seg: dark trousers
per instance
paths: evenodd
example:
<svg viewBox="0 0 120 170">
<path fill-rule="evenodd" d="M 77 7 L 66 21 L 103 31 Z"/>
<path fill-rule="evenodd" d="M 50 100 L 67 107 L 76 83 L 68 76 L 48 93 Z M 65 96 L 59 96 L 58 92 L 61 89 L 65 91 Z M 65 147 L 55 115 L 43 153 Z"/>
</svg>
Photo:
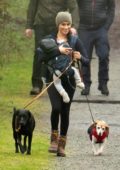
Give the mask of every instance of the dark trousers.
<svg viewBox="0 0 120 170">
<path fill-rule="evenodd" d="M 32 79 L 32 85 L 33 87 L 37 87 L 41 89 L 42 89 L 43 85 L 43 83 L 41 79 L 41 77 L 46 77 L 46 65 L 42 63 L 41 62 L 39 59 L 39 57 L 34 54 L 33 62 L 33 66 Z M 49 34 L 53 31 L 54 31 L 54 28 L 53 27 L 49 27 L 49 28 L 44 25 L 39 25 L 34 27 L 35 37 L 35 50 L 36 50 L 39 44 L 39 41 L 45 36 Z"/>
<path fill-rule="evenodd" d="M 68 103 L 64 103 L 62 98 L 58 92 L 57 91 L 54 85 L 53 85 L 48 89 L 48 93 L 52 107 L 51 116 L 51 130 L 58 130 L 59 126 L 59 121 L 60 123 L 60 135 L 66 136 L 67 134 L 68 129 L 69 125 L 69 118 L 70 108 L 72 100 L 75 90 L 73 87 L 75 87 L 75 83 L 74 78 L 72 78 L 68 81 L 67 77 L 66 79 L 63 83 L 63 85 L 68 94 L 70 98 L 70 102 Z"/>
<path fill-rule="evenodd" d="M 90 86 L 92 82 L 91 79 L 91 68 L 90 68 L 93 51 L 94 46 L 95 48 L 95 50 L 99 60 L 98 77 L 98 81 L 100 86 L 104 83 L 106 84 L 108 82 L 109 78 L 109 73 L 108 75 L 109 69 L 109 51 L 110 49 L 108 39 L 107 30 L 103 29 L 105 28 L 99 28 L 101 29 L 93 30 L 79 30 L 79 36 L 83 43 L 87 51 L 88 56 L 90 60 L 90 64 L 87 66 L 83 66 L 82 68 L 83 80 L 86 86 Z"/>
</svg>

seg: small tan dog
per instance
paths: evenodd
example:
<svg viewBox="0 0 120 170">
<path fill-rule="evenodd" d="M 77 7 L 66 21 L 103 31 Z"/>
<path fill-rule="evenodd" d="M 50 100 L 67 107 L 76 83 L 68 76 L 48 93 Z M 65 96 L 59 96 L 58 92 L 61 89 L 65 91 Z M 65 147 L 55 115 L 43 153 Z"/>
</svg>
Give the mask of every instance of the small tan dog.
<svg viewBox="0 0 120 170">
<path fill-rule="evenodd" d="M 102 155 L 104 147 L 108 137 L 109 133 L 109 127 L 106 122 L 105 122 L 102 120 L 98 120 L 96 121 L 88 128 L 88 132 L 90 139 L 92 143 L 92 146 L 94 155 Z M 96 143 L 97 145 L 98 143 L 98 149 L 97 147 Z"/>
</svg>

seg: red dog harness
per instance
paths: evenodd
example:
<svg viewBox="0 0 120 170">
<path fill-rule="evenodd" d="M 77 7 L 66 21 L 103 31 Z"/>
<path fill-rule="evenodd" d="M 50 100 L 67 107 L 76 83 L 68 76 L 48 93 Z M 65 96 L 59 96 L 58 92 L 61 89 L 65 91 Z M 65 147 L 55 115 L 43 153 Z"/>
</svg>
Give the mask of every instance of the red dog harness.
<svg viewBox="0 0 120 170">
<path fill-rule="evenodd" d="M 107 136 L 108 138 L 108 131 L 105 131 L 102 136 L 99 136 L 96 131 L 96 128 L 91 128 L 89 132 L 90 140 L 92 140 L 92 136 L 94 136 L 96 139 L 96 143 L 103 143 L 104 140 Z"/>
</svg>

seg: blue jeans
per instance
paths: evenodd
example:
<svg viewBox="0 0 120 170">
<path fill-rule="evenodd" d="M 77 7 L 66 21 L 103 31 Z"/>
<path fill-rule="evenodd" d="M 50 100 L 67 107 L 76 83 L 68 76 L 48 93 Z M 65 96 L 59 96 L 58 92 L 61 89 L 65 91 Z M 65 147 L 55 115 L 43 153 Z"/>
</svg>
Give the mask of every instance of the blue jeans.
<svg viewBox="0 0 120 170">
<path fill-rule="evenodd" d="M 109 69 L 109 53 L 110 49 L 108 39 L 107 30 L 104 28 L 99 28 L 101 29 L 93 30 L 83 30 L 79 29 L 78 33 L 79 35 L 79 37 L 82 41 L 87 51 L 88 56 L 90 60 L 90 64 L 87 66 L 82 66 L 82 68 L 83 80 L 86 86 L 90 86 L 92 82 L 91 79 L 91 68 L 90 68 L 93 51 L 94 46 L 95 48 L 95 50 L 99 60 L 98 77 L 98 81 L 100 86 L 105 83 L 106 85 L 109 79 L 109 73 L 108 75 Z"/>
</svg>

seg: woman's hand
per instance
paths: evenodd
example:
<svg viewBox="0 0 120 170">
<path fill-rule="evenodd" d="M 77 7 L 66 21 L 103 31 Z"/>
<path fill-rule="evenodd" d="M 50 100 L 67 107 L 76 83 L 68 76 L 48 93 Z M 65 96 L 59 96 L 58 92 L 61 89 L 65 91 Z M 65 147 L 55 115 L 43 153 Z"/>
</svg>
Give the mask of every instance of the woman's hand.
<svg viewBox="0 0 120 170">
<path fill-rule="evenodd" d="M 81 59 L 81 55 L 80 52 L 76 51 L 74 51 L 73 54 L 73 59 L 76 59 L 74 60 L 79 59 L 80 60 Z"/>
<path fill-rule="evenodd" d="M 61 45 L 59 48 L 59 50 L 61 54 L 70 55 L 72 54 L 72 48 L 68 48 L 64 47 Z"/>
</svg>

